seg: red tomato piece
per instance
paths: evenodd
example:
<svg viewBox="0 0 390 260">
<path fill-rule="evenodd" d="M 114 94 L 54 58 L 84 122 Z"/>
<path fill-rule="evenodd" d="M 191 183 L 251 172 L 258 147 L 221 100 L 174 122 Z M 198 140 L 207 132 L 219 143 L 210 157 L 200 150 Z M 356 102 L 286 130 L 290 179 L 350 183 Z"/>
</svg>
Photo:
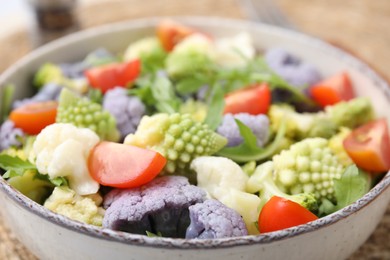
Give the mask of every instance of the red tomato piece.
<svg viewBox="0 0 390 260">
<path fill-rule="evenodd" d="M 140 73 L 141 67 L 141 62 L 138 59 L 124 63 L 114 63 L 92 68 L 85 71 L 85 75 L 88 79 L 90 85 L 94 88 L 100 89 L 104 93 L 110 89 L 120 86 L 121 87 L 125 87 L 136 79 Z"/>
<path fill-rule="evenodd" d="M 194 29 L 185 26 L 177 23 L 171 20 L 165 20 L 161 22 L 160 22 L 158 26 L 157 27 L 157 35 L 163 47 L 166 51 L 171 51 L 177 43 L 178 43 L 186 37 L 196 32 Z"/>
<path fill-rule="evenodd" d="M 20 128 L 26 133 L 32 135 L 36 135 L 40 133 L 45 127 L 54 123 L 56 118 L 57 112 L 58 103 L 54 101 L 47 101 L 43 102 L 40 102 L 28 104 L 22 106 L 12 111 L 9 116 L 10 120 L 14 122 L 16 128 Z"/>
<path fill-rule="evenodd" d="M 104 141 L 96 145 L 92 150 L 89 156 L 88 163 L 89 172 L 94 179 L 101 184 L 107 186 L 119 188 L 129 188 L 138 187 L 151 181 L 161 172 L 166 163 L 166 159 L 160 154 L 154 151 L 141 148 L 134 146 Z"/>
<path fill-rule="evenodd" d="M 261 211 L 259 216 L 258 223 L 260 233 L 271 232 L 284 229 L 303 224 L 316 220 L 318 217 L 307 209 L 297 203 L 277 196 L 273 196 L 263 207 Z"/>
<path fill-rule="evenodd" d="M 252 86 L 232 92 L 225 96 L 225 105 L 224 114 L 229 113 L 235 114 L 240 113 L 248 113 L 254 115 L 267 113 L 268 110 L 271 103 L 271 92 L 269 86 L 264 83 L 260 85 L 256 85 Z"/>
<path fill-rule="evenodd" d="M 338 74 L 319 83 L 312 86 L 309 90 L 312 97 L 317 103 L 323 107 L 329 105 L 333 105 L 341 101 L 347 101 L 354 98 L 355 96 L 354 90 L 351 83 L 349 76 L 346 72 L 341 72 L 343 73 Z"/>
<path fill-rule="evenodd" d="M 342 142 L 347 153 L 357 166 L 370 172 L 379 173 L 390 170 L 390 138 L 387 123 L 385 119 L 378 119 L 378 120 L 368 123 L 353 130 L 347 138 Z"/>
</svg>

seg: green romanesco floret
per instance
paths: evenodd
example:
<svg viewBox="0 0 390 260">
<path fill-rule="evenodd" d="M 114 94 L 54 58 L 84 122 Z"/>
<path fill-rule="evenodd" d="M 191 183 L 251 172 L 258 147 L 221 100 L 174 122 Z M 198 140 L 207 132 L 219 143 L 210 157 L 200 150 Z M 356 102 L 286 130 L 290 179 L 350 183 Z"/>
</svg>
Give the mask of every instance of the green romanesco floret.
<svg viewBox="0 0 390 260">
<path fill-rule="evenodd" d="M 56 120 L 57 123 L 70 123 L 81 128 L 88 128 L 98 134 L 101 139 L 111 141 L 118 141 L 120 137 L 119 131 L 116 126 L 116 119 L 107 111 L 103 110 L 102 106 L 89 100 L 88 98 L 83 98 L 67 89 L 63 89 L 60 94 L 58 110 Z"/>
<path fill-rule="evenodd" d="M 56 83 L 64 87 L 67 87 L 79 93 L 86 93 L 88 90 L 88 85 L 86 79 L 71 79 L 64 76 L 61 69 L 58 65 L 51 63 L 47 63 L 42 65 L 35 75 L 33 81 L 35 86 L 39 88 L 43 86 L 48 83 Z"/>
<path fill-rule="evenodd" d="M 309 193 L 313 193 L 318 201 L 322 201 L 323 198 L 331 201 L 335 201 L 334 184 L 334 180 L 340 179 L 345 167 L 339 162 L 338 158 L 329 147 L 329 143 L 327 139 L 321 138 L 308 138 L 294 144 L 288 149 L 273 157 L 273 170 L 276 180 L 277 185 L 283 189 L 287 194 Z"/>
<path fill-rule="evenodd" d="M 16 176 L 12 177 L 7 180 L 10 185 L 16 189 L 29 198 L 38 203 L 43 203 L 45 199 L 49 196 L 54 187 L 55 186 L 48 181 L 37 178 L 36 177 L 37 172 L 34 170 L 26 170 L 22 176 Z"/>
<path fill-rule="evenodd" d="M 284 198 L 295 202 L 301 205 L 311 211 L 315 213 L 318 209 L 318 205 L 316 197 L 313 193 L 299 193 L 292 195 L 285 193 L 281 188 L 277 186 L 276 181 L 273 174 L 274 168 L 274 164 L 271 160 L 258 166 L 255 171 L 250 177 L 247 182 L 246 191 L 252 193 L 258 193 L 261 200 L 259 207 L 261 211 L 261 209 L 268 201 L 271 197 L 276 196 Z"/>
<path fill-rule="evenodd" d="M 271 127 L 275 132 L 280 126 L 282 120 L 287 120 L 287 133 L 288 137 L 300 140 L 309 137 L 318 137 L 329 138 L 336 134 L 339 128 L 342 127 L 354 128 L 370 121 L 374 119 L 374 114 L 372 106 L 370 102 L 367 98 L 356 98 L 347 102 L 341 102 L 335 105 L 326 107 L 324 111 L 316 113 L 297 113 L 291 106 L 284 104 L 275 104 L 271 106 L 268 114 L 271 122 Z"/>
<path fill-rule="evenodd" d="M 176 78 L 180 78 L 193 75 L 193 73 L 201 71 L 207 71 L 213 63 L 212 58 L 213 53 L 213 49 L 212 43 L 209 38 L 203 35 L 199 34 L 195 34 L 185 38 L 185 39 L 178 44 L 168 56 L 165 63 L 167 72 L 171 77 Z"/>
<path fill-rule="evenodd" d="M 127 136 L 124 143 L 154 150 L 160 153 L 168 159 L 167 163 L 165 167 L 165 172 L 170 173 L 178 173 L 182 172 L 186 173 L 192 160 L 197 157 L 214 154 L 227 144 L 227 140 L 213 131 L 205 124 L 195 121 L 190 114 L 178 114 L 180 113 L 168 114 L 163 113 L 150 116 L 143 116 L 136 132 Z"/>
<path fill-rule="evenodd" d="M 351 132 L 350 128 L 342 127 L 338 133 L 329 139 L 329 147 L 332 151 L 338 158 L 339 162 L 346 166 L 353 164 L 353 162 L 346 152 L 344 148 L 343 143 L 344 140 Z"/>
<path fill-rule="evenodd" d="M 83 196 L 77 195 L 74 191 L 67 187 L 56 187 L 50 197 L 45 201 L 44 206 L 45 207 L 52 211 L 65 216 L 71 219 L 79 221 L 85 223 L 97 226 L 102 226 L 102 224 L 104 213 L 104 209 L 99 206 L 102 202 L 102 198 L 99 194 L 95 194 L 87 196 Z"/>
<path fill-rule="evenodd" d="M 325 110 L 326 115 L 339 127 L 343 126 L 348 128 L 353 129 L 370 121 L 374 120 L 375 116 L 374 110 L 372 106 L 371 101 L 367 98 L 363 97 L 359 97 L 351 100 L 338 103 L 335 105 L 326 107 Z"/>
</svg>

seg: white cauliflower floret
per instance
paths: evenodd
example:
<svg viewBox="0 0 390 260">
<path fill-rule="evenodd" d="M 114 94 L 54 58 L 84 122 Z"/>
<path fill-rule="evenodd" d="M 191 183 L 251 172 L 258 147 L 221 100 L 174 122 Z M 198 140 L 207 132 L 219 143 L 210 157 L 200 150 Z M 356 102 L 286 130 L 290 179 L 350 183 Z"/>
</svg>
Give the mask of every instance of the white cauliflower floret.
<svg viewBox="0 0 390 260">
<path fill-rule="evenodd" d="M 227 206 L 237 211 L 243 218 L 248 230 L 249 234 L 259 234 L 255 224 L 259 215 L 258 208 L 261 199 L 256 195 L 245 192 L 246 184 L 249 178 L 243 171 L 241 167 L 230 159 L 222 157 L 202 156 L 192 160 L 191 167 L 197 174 L 197 178 L 198 186 L 202 188 L 208 192 L 209 196 L 218 200 Z"/>
<path fill-rule="evenodd" d="M 247 32 L 243 32 L 233 37 L 219 39 L 215 41 L 215 59 L 216 63 L 222 66 L 229 67 L 236 67 L 245 66 L 247 63 L 247 59 L 253 59 L 255 55 L 255 50 L 251 36 Z"/>
<path fill-rule="evenodd" d="M 52 195 L 45 201 L 44 206 L 50 210 L 59 214 L 63 215 L 67 217 L 81 222 L 98 226 L 102 226 L 102 222 L 104 214 L 104 209 L 98 206 L 104 201 L 101 196 L 96 193 L 92 195 L 86 196 L 81 196 L 77 195 L 74 191 L 68 188 L 60 187 L 56 187 L 53 191 Z"/>
<path fill-rule="evenodd" d="M 93 194 L 97 192 L 99 188 L 99 184 L 90 176 L 87 165 L 88 158 L 90 151 L 100 140 L 97 134 L 90 129 L 82 128 L 78 128 L 71 124 L 56 123 L 49 126 L 42 130 L 35 140 L 30 158 L 31 161 L 35 161 L 38 171 L 42 174 L 48 174 L 52 179 L 58 177 L 68 177 L 70 187 L 80 195 L 84 195 Z"/>
</svg>

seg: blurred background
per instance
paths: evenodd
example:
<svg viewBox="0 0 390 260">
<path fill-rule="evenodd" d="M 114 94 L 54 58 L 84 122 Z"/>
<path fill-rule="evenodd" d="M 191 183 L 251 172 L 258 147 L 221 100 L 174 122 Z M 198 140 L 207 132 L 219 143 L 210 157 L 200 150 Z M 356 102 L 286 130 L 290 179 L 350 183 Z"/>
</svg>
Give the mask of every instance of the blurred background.
<svg viewBox="0 0 390 260">
<path fill-rule="evenodd" d="M 140 1 L 132 0 L 0 0 L 0 73 L 20 58 L 32 50 L 49 41 L 70 33 L 103 24 L 144 17 L 159 16 L 190 15 L 214 16 L 253 20 L 259 22 L 264 22 L 300 31 L 323 39 L 357 56 L 370 65 L 386 78 L 390 80 L 390 0 L 240 0 L 194 0 L 190 1 L 176 0 L 144 0 Z M 390 259 L 390 208 L 375 232 L 366 243 L 350 259 Z M 0 218 L 0 259 L 36 259 L 18 242 L 2 223 Z"/>
</svg>

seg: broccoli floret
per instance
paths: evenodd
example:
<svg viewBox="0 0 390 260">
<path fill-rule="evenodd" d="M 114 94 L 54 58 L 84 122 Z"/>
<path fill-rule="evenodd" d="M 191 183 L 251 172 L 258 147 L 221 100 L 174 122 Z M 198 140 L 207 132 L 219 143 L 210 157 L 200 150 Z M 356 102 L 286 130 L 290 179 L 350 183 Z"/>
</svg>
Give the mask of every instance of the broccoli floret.
<svg viewBox="0 0 390 260">
<path fill-rule="evenodd" d="M 94 194 L 87 196 L 83 196 L 77 195 L 74 191 L 69 188 L 65 187 L 56 187 L 50 197 L 45 201 L 44 206 L 45 207 L 52 211 L 65 216 L 71 219 L 79 221 L 85 223 L 97 226 L 102 226 L 102 224 L 104 213 L 104 209 L 99 206 L 102 202 L 102 197 L 98 194 Z"/>
<path fill-rule="evenodd" d="M 235 119 L 239 120 L 244 124 L 250 128 L 256 137 L 258 146 L 261 147 L 267 142 L 269 133 L 269 121 L 267 116 L 262 114 L 258 115 L 252 115 L 245 113 L 240 113 L 235 115 L 229 114 L 225 114 L 222 121 L 221 125 L 217 129 L 217 133 L 227 138 L 228 142 L 227 146 L 237 146 L 243 142 L 238 126 Z"/>
<path fill-rule="evenodd" d="M 276 72 L 280 76 L 289 83 L 294 86 L 301 87 L 310 86 L 320 81 L 321 80 L 321 76 L 317 69 L 313 65 L 303 62 L 297 57 L 291 54 L 285 50 L 280 48 L 270 48 L 265 54 L 265 58 L 268 66 Z"/>
<path fill-rule="evenodd" d="M 22 129 L 18 128 L 16 128 L 14 123 L 10 120 L 6 120 L 0 127 L 0 152 L 11 147 L 20 147 L 22 144 L 21 140 L 25 135 L 25 134 Z"/>
<path fill-rule="evenodd" d="M 37 94 L 32 97 L 23 99 L 21 100 L 17 100 L 13 103 L 13 107 L 14 109 L 19 107 L 23 105 L 32 103 L 39 102 L 54 100 L 57 100 L 60 93 L 62 89 L 62 86 L 61 86 L 56 83 L 47 83 L 41 88 Z"/>
<path fill-rule="evenodd" d="M 199 123 L 192 119 L 191 114 L 166 114 L 162 113 L 151 116 L 144 116 L 141 121 L 136 132 L 127 136 L 124 143 L 154 150 L 162 154 L 168 161 L 165 167 L 165 172 L 178 174 L 181 172 L 188 174 L 188 169 L 191 162 L 196 157 L 213 154 L 220 150 L 227 142 L 225 138 L 210 130 L 206 124 Z"/>
<path fill-rule="evenodd" d="M 110 113 L 104 110 L 100 104 L 94 103 L 87 98 L 81 98 L 74 93 L 67 89 L 63 89 L 60 94 L 58 110 L 56 120 L 57 123 L 70 123 L 81 128 L 88 128 L 97 133 L 101 139 L 111 141 L 118 141 L 120 137 L 120 134 L 116 127 L 116 120 Z"/>
<path fill-rule="evenodd" d="M 271 106 L 268 114 L 271 122 L 271 128 L 275 131 L 279 128 L 282 121 L 285 120 L 287 123 L 287 132 L 289 137 L 299 140 L 309 137 L 318 137 L 329 138 L 335 134 L 340 127 L 354 128 L 370 121 L 374 118 L 373 108 L 369 100 L 365 98 L 356 98 L 346 102 L 341 102 L 332 106 L 326 107 L 324 112 L 312 113 L 297 113 L 291 106 L 284 104 L 283 105 L 275 104 Z"/>
<path fill-rule="evenodd" d="M 145 106 L 139 98 L 135 96 L 129 96 L 125 88 L 118 87 L 111 90 L 109 90 L 105 93 L 103 101 L 103 108 L 107 111 L 111 113 L 115 118 L 117 127 L 121 134 L 122 139 L 127 135 L 135 132 L 140 121 L 142 117 L 146 112 Z"/>
<path fill-rule="evenodd" d="M 178 44 L 177 44 L 173 50 L 168 56 L 165 63 L 167 71 L 170 76 L 174 78 L 181 78 L 187 76 L 191 76 L 193 73 L 201 71 L 207 71 L 213 63 L 212 60 L 212 43 L 210 39 L 203 35 L 199 34 L 194 34 L 187 37 Z"/>
<path fill-rule="evenodd" d="M 196 238 L 201 239 L 209 239 L 229 237 L 244 236 L 248 234 L 245 224 L 241 216 L 234 210 L 228 207 L 216 200 L 206 200 L 205 202 L 196 204 L 189 207 L 191 223 L 187 229 L 185 238 L 190 239 Z"/>
<path fill-rule="evenodd" d="M 294 144 L 287 150 L 282 151 L 280 154 L 273 157 L 273 173 L 276 179 L 276 184 L 289 194 L 308 193 L 313 193 L 319 202 L 326 198 L 331 201 L 335 201 L 334 184 L 334 180 L 339 179 L 344 171 L 344 166 L 339 161 L 337 157 L 328 146 L 330 142 L 323 138 L 309 138 Z"/>
<path fill-rule="evenodd" d="M 274 168 L 274 164 L 271 160 L 258 166 L 255 171 L 250 177 L 247 183 L 247 191 L 251 193 L 255 193 L 260 192 L 259 196 L 261 200 L 259 207 L 259 211 L 264 206 L 271 197 L 276 196 L 284 198 L 293 201 L 314 212 L 318 211 L 318 204 L 314 194 L 310 193 L 300 193 L 292 195 L 287 194 L 280 188 L 277 185 L 273 175 Z"/>
<path fill-rule="evenodd" d="M 187 178 L 179 176 L 163 176 L 155 179 L 149 183 L 141 187 L 130 189 L 117 189 L 113 190 L 106 195 L 104 201 L 104 205 L 106 212 L 103 222 L 103 227 L 138 234 L 146 234 L 146 231 L 161 235 L 165 237 L 185 237 L 186 230 L 190 223 L 189 212 L 188 208 L 192 205 L 204 201 L 206 196 L 205 192 L 201 189 L 195 186 L 189 184 Z"/>
<path fill-rule="evenodd" d="M 339 162 L 346 166 L 353 164 L 353 160 L 349 157 L 344 148 L 343 142 L 346 137 L 352 132 L 349 128 L 342 127 L 339 132 L 331 138 L 329 140 L 329 147 L 332 151 L 338 158 Z"/>
</svg>

